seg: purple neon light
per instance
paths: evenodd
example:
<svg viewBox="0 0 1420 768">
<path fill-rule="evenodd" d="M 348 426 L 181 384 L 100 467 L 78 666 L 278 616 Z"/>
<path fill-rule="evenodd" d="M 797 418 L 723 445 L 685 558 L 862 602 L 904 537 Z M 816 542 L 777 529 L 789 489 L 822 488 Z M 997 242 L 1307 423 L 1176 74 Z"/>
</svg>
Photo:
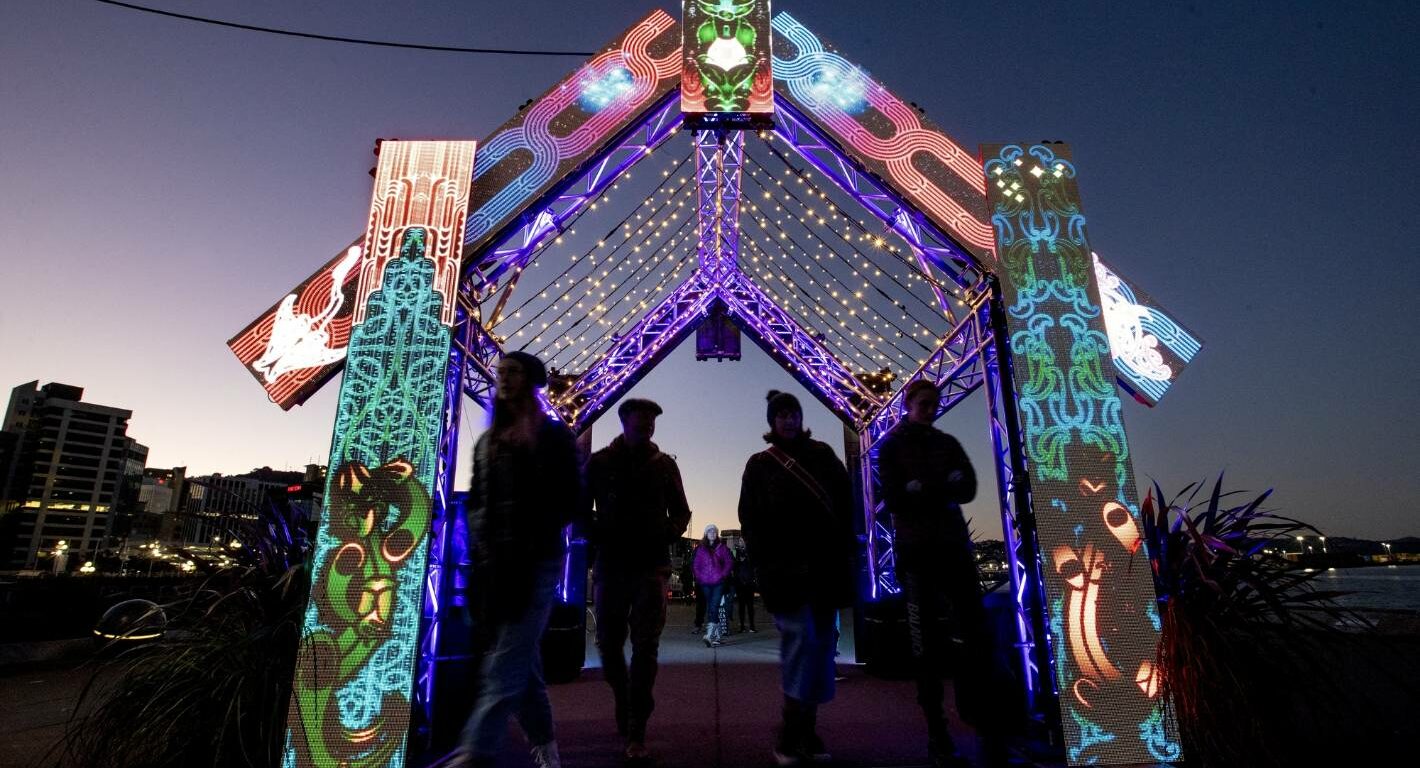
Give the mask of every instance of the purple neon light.
<svg viewBox="0 0 1420 768">
<path fill-rule="evenodd" d="M 612 148 L 583 174 L 554 194 L 546 204 L 526 216 L 524 225 L 510 234 L 484 257 L 474 260 L 476 266 L 466 270 L 466 276 L 479 287 L 495 284 L 507 272 L 524 267 L 538 249 L 564 230 L 568 223 L 599 197 L 628 170 L 651 153 L 674 134 L 684 122 L 673 93 L 669 92 L 623 140 Z"/>
<path fill-rule="evenodd" d="M 975 256 L 938 228 L 923 214 L 866 172 L 842 151 L 783 97 L 776 93 L 775 133 L 798 154 L 852 197 L 874 216 L 904 239 L 919 257 L 932 263 L 963 288 L 974 289 L 979 287 L 984 270 Z"/>
</svg>

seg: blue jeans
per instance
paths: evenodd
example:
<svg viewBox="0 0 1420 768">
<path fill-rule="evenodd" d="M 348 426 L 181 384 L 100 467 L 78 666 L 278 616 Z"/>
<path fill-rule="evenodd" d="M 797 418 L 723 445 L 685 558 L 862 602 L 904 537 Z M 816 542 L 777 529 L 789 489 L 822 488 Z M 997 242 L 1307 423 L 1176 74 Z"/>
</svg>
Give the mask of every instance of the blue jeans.
<svg viewBox="0 0 1420 768">
<path fill-rule="evenodd" d="M 700 584 L 700 589 L 706 600 L 706 611 L 705 620 L 707 624 L 719 622 L 721 602 L 723 596 L 724 582 L 714 584 Z"/>
<path fill-rule="evenodd" d="M 836 647 L 835 619 L 838 611 L 831 609 L 815 609 L 805 605 L 791 612 L 773 614 L 781 637 L 781 686 L 786 696 L 811 705 L 826 703 L 834 698 L 836 669 L 834 659 Z"/>
<path fill-rule="evenodd" d="M 481 661 L 478 694 L 471 714 L 462 732 L 461 743 L 475 757 L 496 758 L 500 753 L 509 717 L 515 714 L 531 745 L 538 746 L 554 740 L 552 714 L 543 676 L 540 642 L 548 622 L 562 563 L 560 559 L 540 564 L 535 571 L 532 601 L 521 617 L 488 627 L 489 643 Z"/>
</svg>

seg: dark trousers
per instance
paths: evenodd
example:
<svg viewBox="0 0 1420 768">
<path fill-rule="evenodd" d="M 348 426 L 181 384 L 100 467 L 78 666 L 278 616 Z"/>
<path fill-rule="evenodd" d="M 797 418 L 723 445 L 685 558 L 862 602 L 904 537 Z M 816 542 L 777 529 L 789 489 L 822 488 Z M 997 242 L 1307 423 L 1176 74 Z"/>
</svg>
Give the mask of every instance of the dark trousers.
<svg viewBox="0 0 1420 768">
<path fill-rule="evenodd" d="M 957 537 L 926 557 L 899 558 L 897 575 L 905 595 L 918 699 L 932 736 L 945 738 L 942 677 L 953 670 L 957 706 L 964 719 L 986 735 L 1001 734 L 1005 715 L 1002 686 L 1008 684 L 997 671 L 992 636 L 983 605 L 980 582 L 964 524 Z M 953 634 L 962 640 L 960 648 L 954 647 Z"/>
<path fill-rule="evenodd" d="M 623 737 L 631 741 L 644 741 L 647 722 L 654 708 L 653 690 L 658 668 L 658 652 L 661 634 L 666 621 L 668 568 L 628 573 L 598 573 L 595 584 L 596 641 L 602 661 L 605 678 L 613 691 L 618 729 Z M 629 635 L 631 643 L 631 660 L 628 668 L 623 648 Z"/>
<path fill-rule="evenodd" d="M 755 628 L 754 586 L 741 584 L 736 587 L 740 627 L 744 627 L 747 623 L 750 628 Z"/>
</svg>

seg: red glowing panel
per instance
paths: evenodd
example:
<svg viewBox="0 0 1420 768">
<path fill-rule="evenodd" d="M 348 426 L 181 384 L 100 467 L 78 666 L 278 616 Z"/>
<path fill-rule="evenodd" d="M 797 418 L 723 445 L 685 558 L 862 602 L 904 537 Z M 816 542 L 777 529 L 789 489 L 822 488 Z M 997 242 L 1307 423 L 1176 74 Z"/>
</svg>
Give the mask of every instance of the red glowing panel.
<svg viewBox="0 0 1420 768">
<path fill-rule="evenodd" d="M 358 282 L 362 238 L 331 260 L 230 340 L 227 344 L 239 360 L 264 388 L 272 402 L 287 410 L 303 402 L 338 371 L 344 360 L 351 329 L 353 303 Z"/>
<path fill-rule="evenodd" d="M 968 250 L 985 257 L 994 251 L 994 233 L 986 212 L 985 178 L 981 162 L 911 105 L 886 88 L 787 13 L 781 12 L 773 18 L 774 74 L 777 92 L 827 133 L 849 156 L 883 179 Z"/>
<path fill-rule="evenodd" d="M 465 222 L 474 161 L 475 141 L 459 142 L 384 142 L 381 147 L 381 172 L 376 182 L 365 240 L 367 247 L 362 259 L 353 320 L 355 326 L 363 322 L 370 295 L 380 289 L 387 261 L 396 258 L 406 227 L 421 227 L 429 232 L 432 249 L 425 256 L 435 263 L 434 287 L 444 298 L 440 322 L 452 328 L 455 316 L 454 296 L 458 281 Z M 388 164 L 383 161 L 386 153 L 395 154 Z"/>
<path fill-rule="evenodd" d="M 473 257 L 493 247 L 508 227 L 514 226 L 541 197 L 572 176 L 628 126 L 678 84 L 681 56 L 675 19 L 656 9 L 624 32 L 612 43 L 480 142 L 460 256 Z M 380 280 L 379 266 L 360 267 L 363 237 L 284 297 L 227 343 L 276 404 L 286 410 L 305 401 L 343 366 L 356 304 L 356 287 L 364 273 L 372 291 Z M 439 291 L 454 289 L 460 267 L 439 273 Z M 371 247 L 384 254 L 376 258 L 387 260 L 391 243 L 374 243 Z"/>
</svg>

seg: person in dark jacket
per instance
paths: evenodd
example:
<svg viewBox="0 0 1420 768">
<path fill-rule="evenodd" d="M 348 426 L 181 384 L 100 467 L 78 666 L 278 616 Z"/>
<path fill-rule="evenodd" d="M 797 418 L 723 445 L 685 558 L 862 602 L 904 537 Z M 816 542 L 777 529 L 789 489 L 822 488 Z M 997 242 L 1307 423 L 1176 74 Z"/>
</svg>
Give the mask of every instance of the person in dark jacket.
<svg viewBox="0 0 1420 768">
<path fill-rule="evenodd" d="M 588 468 L 588 481 L 594 505 L 590 536 L 595 553 L 594 590 L 597 641 L 606 680 L 613 690 L 617 729 L 625 744 L 625 757 L 632 762 L 646 761 L 650 756 L 645 744 L 647 722 L 654 708 L 653 688 L 657 672 L 658 648 L 667 613 L 667 587 L 671 571 L 668 547 L 684 533 L 691 516 L 676 460 L 651 441 L 661 408 L 650 400 L 628 399 L 618 410 L 624 433 L 591 457 Z M 629 671 L 623 650 L 630 630 L 631 660 Z"/>
<path fill-rule="evenodd" d="M 492 426 L 475 444 L 468 509 L 475 592 L 475 622 L 484 645 L 475 704 L 450 765 L 492 766 L 500 752 L 509 717 L 515 714 L 531 745 L 534 762 L 541 768 L 560 766 L 551 710 L 542 673 L 540 640 L 547 625 L 563 556 L 563 529 L 578 513 L 584 494 L 574 437 L 566 427 L 548 418 L 540 409 L 533 392 L 547 383 L 546 369 L 535 356 L 513 351 L 498 361 Z"/>
<path fill-rule="evenodd" d="M 895 527 L 896 576 L 905 593 L 918 699 L 927 723 L 929 756 L 933 766 L 965 765 L 948 734 L 943 707 L 943 678 L 952 645 L 947 618 L 953 619 L 964 646 L 956 684 L 958 710 L 977 727 L 988 763 L 1004 765 L 1001 719 L 1005 713 L 994 692 L 1000 690 L 1001 681 L 993 681 L 994 658 L 971 541 L 960 505 L 975 498 L 976 480 L 971 463 L 957 440 L 933 427 L 940 404 L 940 392 L 932 382 L 917 379 L 905 391 L 906 418 L 891 431 L 878 450 L 878 467 L 883 499 Z"/>
<path fill-rule="evenodd" d="M 756 587 L 753 567 L 746 553 L 745 545 L 741 544 L 735 551 L 734 581 L 739 618 L 739 631 L 756 633 L 754 598 Z"/>
<path fill-rule="evenodd" d="M 750 457 L 743 474 L 738 516 L 750 559 L 755 563 L 760 593 L 781 634 L 781 682 L 784 695 L 783 722 L 773 755 L 780 766 L 827 759 L 826 749 L 816 732 L 817 707 L 835 697 L 834 624 L 838 609 L 853 603 L 856 541 L 853 533 L 851 487 L 847 469 L 827 444 L 814 440 L 803 426 L 803 411 L 795 396 L 771 390 L 766 414 L 771 430 L 764 436 L 770 447 Z"/>
</svg>

